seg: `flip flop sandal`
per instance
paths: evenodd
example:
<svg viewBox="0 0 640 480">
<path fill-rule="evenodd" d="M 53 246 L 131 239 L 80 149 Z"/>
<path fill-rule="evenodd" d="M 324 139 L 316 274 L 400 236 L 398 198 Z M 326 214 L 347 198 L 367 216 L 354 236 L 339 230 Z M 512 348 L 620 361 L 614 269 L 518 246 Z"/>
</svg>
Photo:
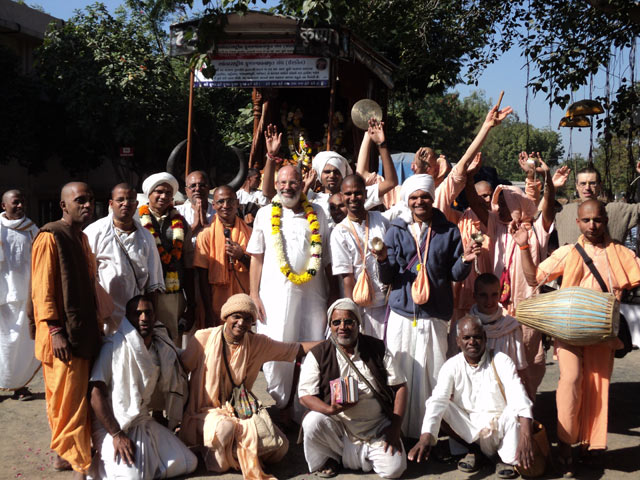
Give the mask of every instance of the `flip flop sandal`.
<svg viewBox="0 0 640 480">
<path fill-rule="evenodd" d="M 567 457 L 559 456 L 556 458 L 556 462 L 559 468 L 560 472 L 563 476 L 563 478 L 573 478 L 575 474 L 575 469 L 573 462 L 573 457 Z"/>
<path fill-rule="evenodd" d="M 517 477 L 518 475 L 514 467 L 510 465 L 500 462 L 496 463 L 496 477 L 503 479 L 512 479 Z"/>
<path fill-rule="evenodd" d="M 478 471 L 480 467 L 479 466 L 480 461 L 478 455 L 474 453 L 468 453 L 458 462 L 457 466 L 458 470 L 467 473 L 473 473 Z"/>
<path fill-rule="evenodd" d="M 12 397 L 14 399 L 20 401 L 28 401 L 33 399 L 34 397 L 33 393 L 27 388 L 25 387 L 19 389 L 15 391 Z"/>
<path fill-rule="evenodd" d="M 317 477 L 324 478 L 332 478 L 338 475 L 339 470 L 340 466 L 339 462 L 334 459 L 329 458 L 321 468 L 314 473 Z"/>
</svg>

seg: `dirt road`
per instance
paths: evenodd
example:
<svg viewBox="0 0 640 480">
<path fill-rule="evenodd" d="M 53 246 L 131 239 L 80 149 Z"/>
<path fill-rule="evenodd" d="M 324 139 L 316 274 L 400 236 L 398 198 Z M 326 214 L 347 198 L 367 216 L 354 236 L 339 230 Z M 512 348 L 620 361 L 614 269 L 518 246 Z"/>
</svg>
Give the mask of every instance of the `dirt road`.
<svg viewBox="0 0 640 480">
<path fill-rule="evenodd" d="M 7 392 L 0 392 L 0 423 L 2 430 L 0 437 L 0 479 L 57 479 L 70 478 L 70 472 L 60 473 L 54 472 L 51 465 L 54 454 L 49 450 L 50 433 L 46 416 L 42 376 L 39 372 L 30 386 L 37 398 L 29 403 L 12 400 Z M 621 360 L 616 360 L 610 393 L 609 450 L 604 471 L 596 471 L 582 467 L 578 468 L 577 478 L 591 480 L 603 478 L 610 479 L 640 479 L 640 351 L 635 350 Z M 555 443 L 555 391 L 558 375 L 557 365 L 550 356 L 546 375 L 537 398 L 535 417 L 547 427 L 550 439 Z M 469 478 L 475 480 L 494 477 L 494 467 L 487 466 L 477 473 L 471 476 L 458 472 L 454 464 L 431 461 L 426 464 L 417 465 L 410 462 L 409 467 L 403 478 L 432 478 L 452 480 Z M 301 445 L 295 445 L 295 437 L 290 436 L 292 448 L 283 461 L 271 468 L 270 473 L 282 479 L 302 479 L 314 477 L 308 474 Z M 240 474 L 208 475 L 202 466 L 190 478 L 198 479 L 213 478 L 241 480 Z M 266 404 L 270 401 L 264 390 L 264 382 L 261 375 L 254 390 Z M 373 475 L 346 472 L 338 478 L 350 479 L 377 478 Z M 556 474 L 550 473 L 543 478 L 559 478 Z M 405 442 L 409 449 L 412 444 Z"/>
</svg>

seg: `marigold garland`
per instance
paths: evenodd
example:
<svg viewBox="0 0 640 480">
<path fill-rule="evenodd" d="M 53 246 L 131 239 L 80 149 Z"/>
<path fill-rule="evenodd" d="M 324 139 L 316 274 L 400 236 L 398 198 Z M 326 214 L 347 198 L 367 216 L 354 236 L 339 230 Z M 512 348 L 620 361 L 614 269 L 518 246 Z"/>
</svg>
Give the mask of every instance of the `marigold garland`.
<svg viewBox="0 0 640 480">
<path fill-rule="evenodd" d="M 280 230 L 282 214 L 282 205 L 278 196 L 274 197 L 272 204 L 271 224 L 274 241 L 275 252 L 282 272 L 288 280 L 297 285 L 303 284 L 311 280 L 317 273 L 321 267 L 322 245 L 322 238 L 320 234 L 320 227 L 316 213 L 304 194 L 301 194 L 301 201 L 309 227 L 311 231 L 310 244 L 311 257 L 306 272 L 299 274 L 293 272 L 286 258 L 284 250 L 282 235 Z"/>
<path fill-rule="evenodd" d="M 165 290 L 168 292 L 176 292 L 180 290 L 180 284 L 177 270 L 171 264 L 181 259 L 184 239 L 184 226 L 182 217 L 176 209 L 172 210 L 170 219 L 171 223 L 170 227 L 172 231 L 172 249 L 168 253 L 162 244 L 159 233 L 154 228 L 150 210 L 148 205 L 142 205 L 139 210 L 140 218 L 142 226 L 148 230 L 154 238 L 162 263 L 168 266 L 165 276 Z"/>
</svg>

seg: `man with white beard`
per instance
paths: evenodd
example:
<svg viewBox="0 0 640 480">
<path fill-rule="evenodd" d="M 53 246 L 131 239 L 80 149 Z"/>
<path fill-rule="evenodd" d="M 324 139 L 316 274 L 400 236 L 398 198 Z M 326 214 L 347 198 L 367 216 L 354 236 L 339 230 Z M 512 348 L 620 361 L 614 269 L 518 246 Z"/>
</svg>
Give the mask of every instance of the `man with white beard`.
<svg viewBox="0 0 640 480">
<path fill-rule="evenodd" d="M 324 271 L 330 266 L 329 235 L 326 218 L 322 209 L 309 203 L 302 193 L 302 178 L 299 171 L 293 166 L 285 166 L 279 170 L 276 183 L 277 193 L 270 204 L 260 209 L 257 213 L 251 238 L 245 251 L 252 255 L 250 274 L 250 286 L 251 296 L 258 309 L 257 331 L 277 341 L 290 342 L 318 341 L 324 339 L 327 304 L 326 278 L 332 279 L 331 274 Z M 268 362 L 263 368 L 267 382 L 267 389 L 287 419 L 290 414 L 289 408 L 294 374 L 294 364 L 283 362 Z"/>
<path fill-rule="evenodd" d="M 35 358 L 34 340 L 30 339 L 27 312 L 27 303 L 30 291 L 31 251 L 32 243 L 39 229 L 24 213 L 24 194 L 18 190 L 9 190 L 2 195 L 2 207 L 3 211 L 0 215 L 0 366 L 0 389 L 15 390 L 14 398 L 25 401 L 33 396 L 26 386 L 32 378 L 41 363 Z"/>
</svg>

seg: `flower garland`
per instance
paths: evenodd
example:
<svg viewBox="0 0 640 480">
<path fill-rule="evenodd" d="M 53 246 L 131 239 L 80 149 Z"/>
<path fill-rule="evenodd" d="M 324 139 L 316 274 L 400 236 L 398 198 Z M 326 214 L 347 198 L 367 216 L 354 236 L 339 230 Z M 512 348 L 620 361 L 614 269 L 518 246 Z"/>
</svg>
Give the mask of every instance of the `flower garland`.
<svg viewBox="0 0 640 480">
<path fill-rule="evenodd" d="M 168 292 L 176 292 L 180 290 L 179 276 L 174 263 L 179 261 L 182 256 L 182 250 L 184 239 L 184 226 L 182 217 L 177 210 L 173 209 L 170 215 L 172 235 L 172 247 L 169 253 L 162 244 L 159 232 L 155 229 L 148 205 L 142 205 L 139 210 L 141 225 L 151 233 L 155 240 L 159 255 L 162 263 L 167 265 L 167 271 L 165 275 L 165 290 Z"/>
<path fill-rule="evenodd" d="M 298 274 L 292 271 L 290 266 L 287 261 L 284 250 L 282 235 L 280 230 L 282 214 L 282 205 L 278 196 L 274 197 L 272 204 L 271 224 L 274 241 L 275 252 L 282 272 L 288 280 L 297 285 L 303 284 L 311 280 L 321 268 L 322 244 L 322 239 L 320 233 L 320 226 L 316 215 L 313 208 L 306 198 L 305 194 L 301 194 L 302 206 L 311 232 L 310 245 L 311 257 L 307 269 L 304 273 Z"/>
</svg>

